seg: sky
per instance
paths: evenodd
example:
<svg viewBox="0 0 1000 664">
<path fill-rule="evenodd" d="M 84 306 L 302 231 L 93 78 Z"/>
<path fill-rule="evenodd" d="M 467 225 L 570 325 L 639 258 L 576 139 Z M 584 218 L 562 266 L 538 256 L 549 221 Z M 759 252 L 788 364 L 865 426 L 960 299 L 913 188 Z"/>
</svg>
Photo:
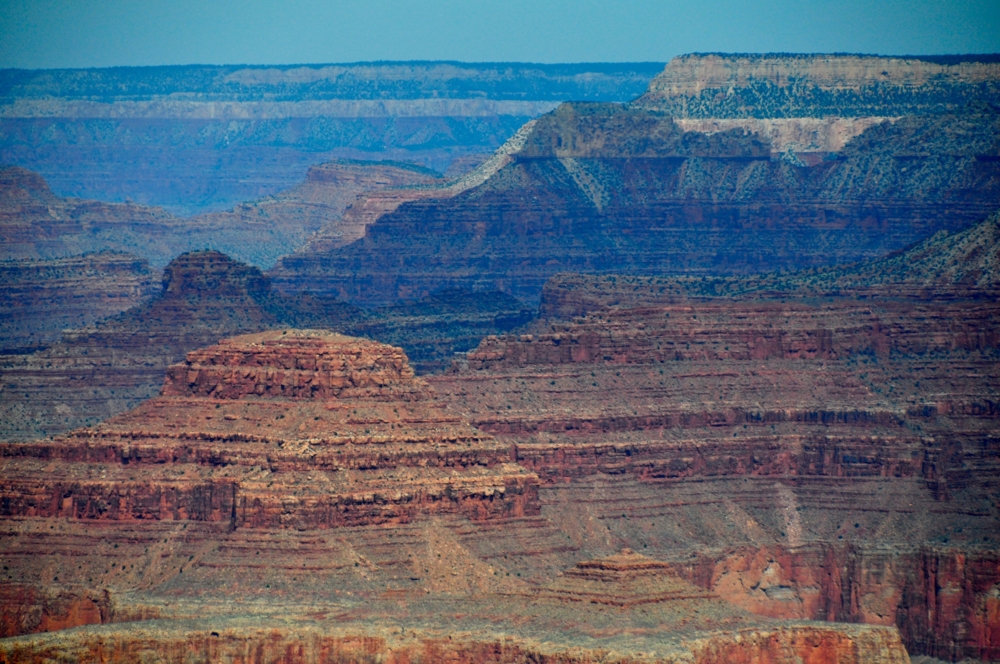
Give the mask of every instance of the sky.
<svg viewBox="0 0 1000 664">
<path fill-rule="evenodd" d="M 676 55 L 693 52 L 850 52 L 892 54 L 1000 53 L 1000 0 L 607 0 L 241 0 L 0 0 L 0 68 L 44 68 L 187 64 L 289 64 L 397 60 L 427 60 L 555 62 L 666 61 Z"/>
</svg>

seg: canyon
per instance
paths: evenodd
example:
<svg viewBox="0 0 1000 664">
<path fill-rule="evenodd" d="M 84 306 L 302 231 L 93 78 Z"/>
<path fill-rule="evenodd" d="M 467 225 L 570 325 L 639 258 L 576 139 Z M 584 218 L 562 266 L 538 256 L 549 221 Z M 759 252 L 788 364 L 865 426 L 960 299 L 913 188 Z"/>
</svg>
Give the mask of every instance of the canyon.
<svg viewBox="0 0 1000 664">
<path fill-rule="evenodd" d="M 627 64 L 590 79 L 591 71 L 442 65 L 260 68 L 165 68 L 147 72 L 11 74 L 1 122 L 93 115 L 117 129 L 171 113 L 190 121 L 294 132 L 290 115 L 353 114 L 359 118 L 445 113 L 535 119 L 495 132 L 490 158 L 448 143 L 449 176 L 410 164 L 337 160 L 314 166 L 297 186 L 230 209 L 182 219 L 159 208 L 57 197 L 38 174 L 5 168 L 2 307 L 23 312 L 4 325 L 0 381 L 0 661 L 463 662 L 1000 662 L 1000 171 L 999 62 L 994 56 L 702 55 L 676 57 L 629 104 L 604 104 L 607 89 L 640 78 Z M 132 99 L 114 92 L 131 73 L 154 87 Z M 548 87 L 556 78 L 592 96 L 569 103 Z"/>
<path fill-rule="evenodd" d="M 178 218 L 159 208 L 57 197 L 39 175 L 16 167 L 0 169 L 0 231 L 3 239 L 2 258 L 8 260 L 68 258 L 79 254 L 112 251 L 135 254 L 161 270 L 173 257 L 188 251 L 210 248 L 230 254 L 239 260 L 267 268 L 279 257 L 300 247 L 309 236 L 342 215 L 360 193 L 378 190 L 438 185 L 442 181 L 434 172 L 409 164 L 340 161 L 321 164 L 310 168 L 305 181 L 273 196 L 244 203 L 228 211 L 202 214 L 191 218 Z"/>
<path fill-rule="evenodd" d="M 997 218 L 963 231 L 937 234 L 906 252 L 848 268 L 711 280 L 617 275 L 564 275 L 545 285 L 539 318 L 512 334 L 490 334 L 443 373 L 418 378 L 400 348 L 328 332 L 282 328 L 231 338 L 195 351 L 166 370 L 159 395 L 99 424 L 38 441 L 2 444 L 4 609 L 2 655 L 13 662 L 88 655 L 121 661 L 142 652 L 237 661 L 338 661 L 407 661 L 417 657 L 505 662 L 543 657 L 558 661 L 798 661 L 905 661 L 916 654 L 948 660 L 1000 658 L 997 615 L 1000 447 L 997 431 Z M 259 271 L 212 254 L 171 266 L 168 294 L 197 279 L 232 300 L 249 295 L 265 314 L 281 303 Z"/>
<path fill-rule="evenodd" d="M 513 445 L 517 461 L 542 479 L 543 512 L 584 546 L 623 544 L 671 559 L 675 573 L 745 609 L 768 616 L 896 625 L 909 652 L 948 660 L 1000 658 L 994 596 L 1000 580 L 997 534 L 1000 449 L 997 428 L 998 361 L 996 271 L 1000 256 L 995 238 L 998 222 L 995 217 L 961 233 L 933 238 L 905 253 L 856 267 L 864 286 L 855 292 L 844 286 L 845 268 L 766 279 L 718 280 L 740 295 L 703 295 L 711 287 L 698 280 L 612 276 L 563 276 L 546 285 L 541 319 L 514 335 L 490 337 L 455 363 L 450 373 L 429 378 L 436 390 L 477 427 Z M 895 281 L 903 264 L 919 272 L 922 260 L 940 267 L 937 277 L 914 283 Z M 986 260 L 978 282 L 963 278 L 964 257 L 975 247 Z"/>
<path fill-rule="evenodd" d="M 275 194 L 300 183 L 311 165 L 336 159 L 397 160 L 417 163 L 451 176 L 486 157 L 527 121 L 566 100 L 626 101 L 640 95 L 663 63 L 555 65 L 513 63 L 387 62 L 296 66 L 190 66 L 0 72 L 0 162 L 40 172 L 60 195 L 161 207 L 178 216 L 226 210 L 242 202 Z"/>
<path fill-rule="evenodd" d="M 814 661 L 908 662 L 897 632 L 890 628 L 769 619 L 740 608 L 682 578 L 670 564 L 626 549 L 590 560 L 543 514 L 539 475 L 514 462 L 508 445 L 451 414 L 427 382 L 415 376 L 400 348 L 326 332 L 278 330 L 229 339 L 189 355 L 169 371 L 160 396 L 100 425 L 41 442 L 0 446 L 4 480 L 0 495 L 5 530 L 1 553 L 7 575 L 2 621 L 6 634 L 60 629 L 51 634 L 0 641 L 5 661 L 42 661 L 51 656 L 127 659 L 143 652 L 161 656 L 206 656 L 218 661 L 325 661 L 458 657 L 475 661 L 521 661 L 530 656 L 563 661 L 715 661 L 724 654 L 751 660 L 791 661 L 806 654 Z M 278 612 L 294 620 L 287 628 L 265 627 Z M 455 616 L 443 631 L 440 616 Z"/>
<path fill-rule="evenodd" d="M 334 299 L 306 295 L 286 296 L 273 290 L 267 277 L 257 269 L 213 250 L 184 253 L 165 267 L 160 292 L 119 314 L 85 327 L 68 330 L 38 350 L 0 355 L 0 439 L 24 440 L 59 433 L 95 423 L 128 409 L 158 393 L 168 366 L 181 360 L 188 352 L 228 336 L 290 326 L 317 327 L 366 336 L 405 346 L 421 372 L 445 369 L 455 353 L 473 348 L 483 336 L 510 330 L 531 320 L 535 313 L 520 302 L 500 293 L 476 294 L 461 290 L 441 291 L 427 298 L 385 308 L 364 310 Z M 59 311 L 68 315 L 73 311 L 64 304 L 67 289 L 60 289 Z M 34 318 L 19 324 L 39 326 L 42 319 Z"/>
<path fill-rule="evenodd" d="M 522 148 L 511 155 L 512 160 L 479 186 L 449 198 L 412 201 L 376 218 L 359 241 L 338 248 L 311 247 L 280 259 L 270 273 L 279 290 L 311 290 L 362 303 L 383 304 L 423 296 L 445 286 L 500 291 L 535 304 L 547 279 L 560 272 L 652 274 L 709 276 L 799 269 L 859 261 L 899 250 L 940 230 L 955 231 L 989 216 L 1000 201 L 996 155 L 1000 114 L 990 105 L 970 105 L 955 113 L 910 117 L 875 125 L 849 141 L 836 157 L 810 166 L 774 158 L 767 140 L 738 129 L 710 134 L 683 131 L 671 118 L 653 112 L 608 105 L 565 104 L 535 122 Z"/>
</svg>

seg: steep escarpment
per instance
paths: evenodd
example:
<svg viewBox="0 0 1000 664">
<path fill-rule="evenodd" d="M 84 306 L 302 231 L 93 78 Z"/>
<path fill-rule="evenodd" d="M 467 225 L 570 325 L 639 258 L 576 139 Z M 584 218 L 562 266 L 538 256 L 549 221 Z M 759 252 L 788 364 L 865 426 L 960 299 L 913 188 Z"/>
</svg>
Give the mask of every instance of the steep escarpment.
<svg viewBox="0 0 1000 664">
<path fill-rule="evenodd" d="M 309 250 L 283 259 L 272 275 L 285 289 L 312 289 L 359 301 L 376 303 L 419 297 L 443 286 L 501 290 L 526 301 L 536 301 L 547 278 L 559 272 L 711 275 L 748 273 L 853 262 L 901 249 L 940 230 L 956 231 L 991 214 L 1000 199 L 996 158 L 1000 117 L 992 107 L 972 104 L 955 113 L 915 117 L 873 126 L 847 144 L 838 157 L 809 166 L 771 157 L 771 147 L 757 136 L 737 130 L 708 134 L 684 132 L 668 118 L 652 112 L 602 105 L 566 105 L 538 120 L 513 160 L 479 186 L 450 199 L 414 201 L 378 218 L 361 240 L 341 248 Z"/>
<path fill-rule="evenodd" d="M 767 118 L 900 116 L 954 111 L 970 101 L 997 102 L 1000 98 L 1000 59 L 995 55 L 926 56 L 922 57 L 837 54 L 692 54 L 674 58 L 650 84 L 648 90 L 633 104 L 683 118 Z"/>
<path fill-rule="evenodd" d="M 68 328 L 86 326 L 135 306 L 154 294 L 153 274 L 146 261 L 135 256 L 107 252 L 63 259 L 12 261 L 0 261 L 0 348 L 2 353 L 17 349 L 37 348 L 57 340 L 62 331 Z"/>
</svg>

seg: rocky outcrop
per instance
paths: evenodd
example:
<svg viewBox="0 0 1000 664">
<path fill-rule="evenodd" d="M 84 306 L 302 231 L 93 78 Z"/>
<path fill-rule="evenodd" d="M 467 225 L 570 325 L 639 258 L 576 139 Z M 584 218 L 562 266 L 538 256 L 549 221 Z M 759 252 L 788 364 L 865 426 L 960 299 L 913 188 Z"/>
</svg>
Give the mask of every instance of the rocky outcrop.
<svg viewBox="0 0 1000 664">
<path fill-rule="evenodd" d="M 510 664 L 533 660 L 565 664 L 583 664 L 648 662 L 652 664 L 709 663 L 724 661 L 747 663 L 765 661 L 780 664 L 806 661 L 818 663 L 874 664 L 878 663 L 905 664 L 910 661 L 895 634 L 884 629 L 848 626 L 839 630 L 819 625 L 749 629 L 736 635 L 714 634 L 643 653 L 622 648 L 608 653 L 600 645 L 587 649 L 567 643 L 538 643 L 533 638 L 486 633 L 455 638 L 413 631 L 396 638 L 380 634 L 393 632 L 391 627 L 382 627 L 378 636 L 352 632 L 340 626 L 323 629 L 256 628 L 241 625 L 220 627 L 218 631 L 171 629 L 153 629 L 144 625 L 11 639 L 0 646 L 0 661 L 41 663 L 54 653 L 73 659 L 93 659 L 115 664 L 151 654 L 170 658 L 187 657 L 223 663 L 330 664 L 343 661 L 400 663 L 416 661 L 460 661 L 475 664 Z M 371 625 L 365 632 L 376 631 Z"/>
<path fill-rule="evenodd" d="M 23 349 L 37 349 L 58 340 L 60 334 L 67 328 L 87 326 L 139 304 L 155 293 L 153 274 L 145 260 L 126 254 L 102 253 L 64 259 L 12 261 L 0 262 L 0 354 Z"/>
<path fill-rule="evenodd" d="M 301 284 L 286 284 L 283 278 L 288 271 L 286 264 L 294 266 L 303 262 L 307 263 L 316 256 L 352 243 L 364 237 L 367 228 L 382 216 L 394 211 L 402 204 L 415 201 L 449 199 L 482 184 L 513 161 L 513 155 L 523 148 L 535 124 L 533 120 L 526 123 L 519 129 L 502 145 L 474 168 L 447 181 L 425 186 L 398 186 L 378 191 L 369 191 L 359 195 L 340 217 L 328 218 L 323 226 L 292 256 L 282 259 L 270 273 L 279 288 L 301 289 Z"/>
<path fill-rule="evenodd" d="M 295 626 L 260 626 L 261 618 L 220 613 L 199 616 L 195 628 L 190 621 L 121 624 L 6 640 L 0 646 L 0 657 L 31 662 L 45 657 L 98 658 L 110 662 L 126 661 L 138 655 L 205 657 L 222 662 L 448 661 L 511 663 L 531 660 L 586 664 L 599 662 L 712 663 L 724 656 L 738 662 L 791 662 L 907 663 L 909 659 L 894 628 L 794 621 L 775 622 L 752 616 L 672 576 L 666 564 L 628 552 L 578 564 L 535 591 L 457 596 L 405 595 L 406 629 L 399 630 L 400 598 L 388 596 L 338 608 L 335 620 L 323 613 L 308 615 L 291 603 L 283 615 L 297 618 Z M 647 588 L 636 588 L 643 598 L 638 604 L 603 601 L 624 596 L 634 599 L 633 586 L 643 581 L 660 591 L 653 597 Z"/>
<path fill-rule="evenodd" d="M 758 135 L 770 144 L 772 157 L 800 165 L 815 165 L 825 158 L 832 157 L 843 149 L 849 141 L 871 127 L 882 123 L 896 121 L 897 117 L 835 117 L 807 118 L 674 118 L 675 124 L 686 132 L 696 132 L 710 134 L 735 130 Z"/>
<path fill-rule="evenodd" d="M 284 259 L 272 274 L 285 290 L 317 290 L 360 302 L 381 303 L 424 296 L 442 287 L 503 291 L 529 302 L 537 301 L 546 280 L 559 272 L 694 275 L 742 274 L 852 262 L 900 250 L 941 230 L 956 231 L 993 213 L 998 200 L 995 152 L 998 124 L 996 111 L 988 106 L 969 107 L 953 114 L 913 117 L 873 126 L 855 138 L 835 158 L 807 166 L 771 157 L 773 148 L 756 136 L 734 130 L 708 135 L 683 131 L 668 118 L 655 113 L 596 105 L 566 105 L 538 121 L 513 160 L 481 185 L 451 199 L 412 201 L 378 218 L 361 240 L 339 248 L 308 250 Z"/>
<path fill-rule="evenodd" d="M 319 528 L 410 520 L 418 513 L 459 511 L 476 518 L 536 514 L 534 476 L 509 463 L 509 450 L 434 408 L 428 386 L 414 376 L 401 349 L 333 334 L 283 330 L 239 337 L 188 355 L 186 363 L 171 368 L 161 396 L 98 427 L 48 442 L 4 447 L 7 459 L 2 503 L 5 517 L 25 516 L 123 520 L 142 519 L 186 519 L 229 522 L 231 527 L 292 527 Z M 296 486 L 293 499 L 268 487 L 287 482 Z M 43 472 L 33 459 L 65 463 Z M 169 460 L 170 471 L 161 474 L 156 464 Z M 124 480 L 137 472 L 143 480 Z"/>
<path fill-rule="evenodd" d="M 1000 60 L 994 55 L 902 57 L 841 54 L 693 54 L 674 58 L 652 82 L 644 95 L 634 102 L 636 106 L 659 110 L 675 117 L 708 118 L 867 117 L 908 115 L 952 111 L 971 101 L 1000 101 Z"/>
</svg>

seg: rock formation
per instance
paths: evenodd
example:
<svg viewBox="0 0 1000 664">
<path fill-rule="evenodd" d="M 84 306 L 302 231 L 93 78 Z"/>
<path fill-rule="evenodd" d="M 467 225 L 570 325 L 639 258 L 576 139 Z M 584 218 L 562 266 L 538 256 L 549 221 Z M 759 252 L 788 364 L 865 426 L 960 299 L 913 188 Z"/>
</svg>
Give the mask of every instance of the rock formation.
<svg viewBox="0 0 1000 664">
<path fill-rule="evenodd" d="M 1000 102 L 1000 59 L 996 55 L 908 56 L 901 57 L 841 54 L 693 54 L 673 58 L 634 105 L 661 111 L 675 117 L 694 118 L 797 118 L 898 116 L 930 113 L 953 112 L 970 101 Z"/>
<path fill-rule="evenodd" d="M 480 185 L 450 199 L 413 201 L 379 217 L 361 240 L 335 249 L 317 246 L 283 259 L 271 274 L 282 289 L 323 291 L 354 301 L 382 303 L 423 296 L 443 286 L 501 290 L 529 302 L 537 301 L 545 281 L 558 272 L 696 275 L 742 274 L 852 262 L 901 249 L 940 230 L 956 231 L 991 214 L 1000 200 L 996 159 L 1000 116 L 991 105 L 971 105 L 953 113 L 908 117 L 872 126 L 849 142 L 835 157 L 809 166 L 772 158 L 772 147 L 759 137 L 735 130 L 710 134 L 683 131 L 670 118 L 649 111 L 604 105 L 567 104 L 538 120 L 511 161 Z"/>
<path fill-rule="evenodd" d="M 428 386 L 414 375 L 401 349 L 331 333 L 282 330 L 237 337 L 189 354 L 185 362 L 171 367 L 160 396 L 117 418 L 50 442 L 5 446 L 10 483 L 3 492 L 4 515 L 122 520 L 147 519 L 186 519 L 229 522 L 231 528 L 282 526 L 316 528 L 410 520 L 415 514 L 459 511 L 481 519 L 497 513 L 518 516 L 538 512 L 531 475 L 509 463 L 509 450 L 439 411 Z M 267 489 L 275 483 L 295 487 L 293 500 Z M 54 459 L 66 463 L 61 469 L 40 470 Z M 41 463 L 32 470 L 32 457 Z"/>
<path fill-rule="evenodd" d="M 60 341 L 34 354 L 2 357 L 0 368 L 0 437 L 28 439 L 91 424 L 127 409 L 157 393 L 167 366 L 180 360 L 187 351 L 216 342 L 224 336 L 276 327 L 279 318 L 268 305 L 269 285 L 258 269 L 240 264 L 217 252 L 196 252 L 179 256 L 164 271 L 162 292 L 151 300 L 92 326 L 67 332 Z"/>
<path fill-rule="evenodd" d="M 725 280 L 677 280 L 620 276 L 562 276 L 546 286 L 541 310 L 548 317 L 517 334 L 487 338 L 448 374 L 429 381 L 463 418 L 515 446 L 518 462 L 540 475 L 543 512 L 585 552 L 603 552 L 608 543 L 667 558 L 675 574 L 741 607 L 765 616 L 896 625 L 909 652 L 951 660 L 1000 658 L 995 595 L 1000 579 L 997 448 L 999 312 L 993 279 L 996 263 L 995 218 L 963 232 L 934 237 L 904 253 L 850 268 Z"/>
<path fill-rule="evenodd" d="M 299 248 L 311 234 L 328 224 L 336 222 L 359 194 L 386 188 L 438 183 L 438 174 L 409 164 L 358 162 L 329 162 L 310 169 L 304 182 L 278 194 L 240 205 L 229 211 L 178 219 L 161 209 L 132 204 L 113 204 L 57 197 L 37 174 L 13 167 L 0 170 L 0 231 L 3 241 L 2 259 L 47 259 L 68 257 L 87 252 L 124 251 L 140 255 L 159 269 L 179 253 L 211 247 L 261 267 L 270 267 L 278 257 Z"/>
<path fill-rule="evenodd" d="M 38 348 L 57 340 L 62 331 L 68 328 L 88 326 L 140 303 L 154 294 L 153 274 L 145 260 L 128 254 L 102 253 L 69 258 L 49 260 L 0 261 L 0 353 Z"/>
<path fill-rule="evenodd" d="M 65 332 L 60 341 L 34 353 L 0 357 L 0 439 L 29 439 L 92 424 L 123 411 L 158 392 L 167 366 L 182 359 L 185 353 L 231 335 L 293 325 L 317 327 L 370 337 L 403 346 L 415 355 L 415 366 L 421 371 L 441 370 L 449 366 L 455 353 L 472 349 L 483 336 L 504 332 L 527 322 L 535 314 L 515 299 L 496 293 L 477 294 L 459 290 L 441 291 L 424 299 L 397 306 L 364 311 L 335 299 L 305 295 L 285 296 L 272 290 L 268 279 L 257 268 L 234 261 L 220 252 L 204 251 L 180 255 L 165 268 L 162 292 L 149 301 L 92 326 Z"/>
<path fill-rule="evenodd" d="M 551 525 L 538 517 L 537 478 L 504 458 L 496 441 L 445 415 L 428 400 L 428 385 L 413 377 L 400 350 L 334 335 L 293 331 L 236 338 L 192 355 L 174 370 L 162 397 L 141 409 L 97 429 L 33 446 L 5 446 L 5 523 L 19 510 L 21 527 L 0 545 L 0 555 L 21 574 L 22 598 L 5 597 L 3 626 L 11 633 L 102 623 L 116 623 L 2 641 L 0 658 L 35 662 L 51 656 L 125 661 L 138 655 L 206 657 L 221 662 L 331 662 L 344 660 L 510 662 L 532 659 L 566 662 L 715 662 L 721 657 L 748 662 L 909 662 L 894 627 L 769 620 L 751 614 L 680 578 L 671 565 L 628 551 L 584 562 L 531 586 L 511 576 L 507 554 L 485 554 L 515 548 Z M 116 544 L 99 552 L 46 549 L 45 559 L 77 561 L 46 580 L 47 563 L 23 555 L 59 513 L 77 541 L 110 536 Z M 75 589 L 76 605 L 92 607 L 89 613 L 35 598 L 33 584 L 65 589 L 104 565 L 103 591 Z M 340 390 L 303 396 L 266 396 L 309 384 Z M 35 459 L 49 466 L 46 477 L 32 472 Z M 265 469 L 254 454 L 270 445 Z M 283 402 L 277 421 L 266 411 Z M 215 481 L 199 492 L 186 485 Z M 12 484 L 35 485 L 30 495 Z M 228 528 L 211 527 L 227 518 L 232 518 Z M 86 484 L 75 479 L 92 467 Z M 169 478 L 163 487 L 149 476 Z M 125 434 L 140 422 L 145 430 Z M 57 497 L 44 496 L 57 485 Z"/>
</svg>

